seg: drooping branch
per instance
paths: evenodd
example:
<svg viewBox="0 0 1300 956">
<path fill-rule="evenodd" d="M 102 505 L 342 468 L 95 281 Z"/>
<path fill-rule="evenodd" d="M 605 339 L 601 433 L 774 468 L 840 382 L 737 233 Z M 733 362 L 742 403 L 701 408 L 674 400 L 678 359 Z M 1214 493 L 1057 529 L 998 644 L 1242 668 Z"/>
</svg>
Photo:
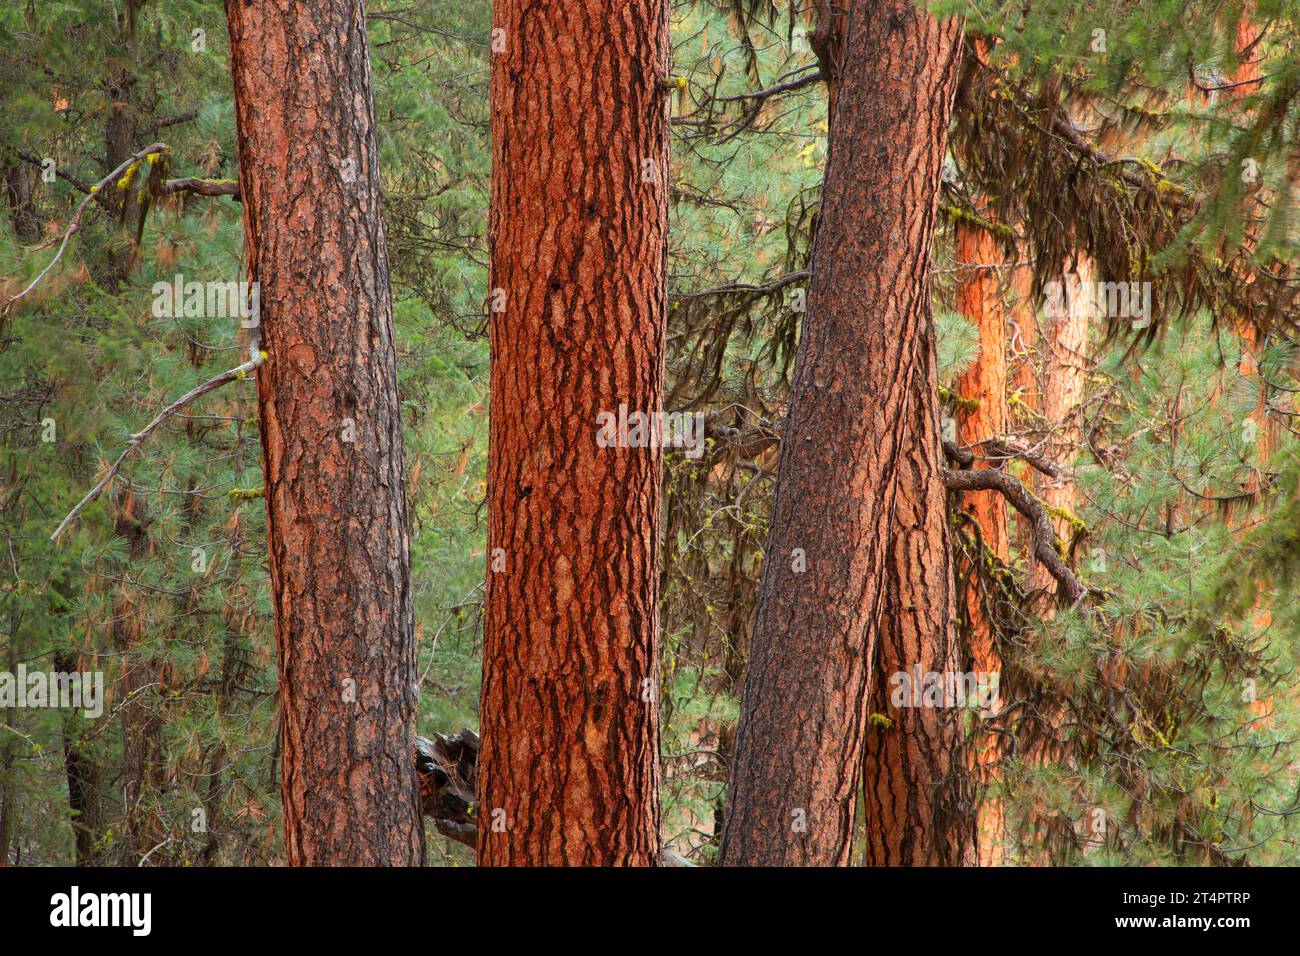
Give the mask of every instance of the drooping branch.
<svg viewBox="0 0 1300 956">
<path fill-rule="evenodd" d="M 257 350 L 256 341 L 249 360 L 212 378 L 188 392 L 166 407 L 141 431 L 131 436 L 125 448 L 96 484 L 66 516 L 50 537 L 52 541 L 57 541 L 61 535 L 77 518 L 84 508 L 101 494 L 113 479 L 128 456 L 165 421 L 196 399 L 231 381 L 242 379 L 262 365 L 263 354 Z"/>
<path fill-rule="evenodd" d="M 1129 336 L 1133 345 L 1152 341 L 1167 320 L 1204 311 L 1214 318 L 1231 313 L 1265 331 L 1300 329 L 1300 281 L 1289 263 L 1272 256 L 1254 259 L 1251 244 L 1215 236 L 1207 224 L 1230 215 L 1250 219 L 1250 229 L 1260 229 L 1268 208 L 1263 199 L 1247 190 L 1238 195 L 1228 188 L 1236 178 L 1222 175 L 1222 164 L 1232 157 L 1221 153 L 1194 165 L 1171 157 L 1158 164 L 1140 155 L 1112 154 L 1097 144 L 1098 135 L 1082 131 L 1071 118 L 1069 98 L 1050 83 L 1027 78 L 982 57 L 972 43 L 966 49 L 953 142 L 962 181 L 974 191 L 994 198 L 993 215 L 1033 240 L 1035 296 L 1074 267 L 1076 256 L 1084 253 L 1095 262 L 1098 279 L 1114 283 L 1140 283 L 1141 301 L 1106 309 L 1109 332 Z M 964 216 L 976 213 L 958 187 L 946 186 L 945 195 Z M 1275 112 L 1294 95 L 1288 89 L 1273 106 Z M 1163 118 L 1153 115 L 1144 121 L 1159 126 Z"/>
</svg>

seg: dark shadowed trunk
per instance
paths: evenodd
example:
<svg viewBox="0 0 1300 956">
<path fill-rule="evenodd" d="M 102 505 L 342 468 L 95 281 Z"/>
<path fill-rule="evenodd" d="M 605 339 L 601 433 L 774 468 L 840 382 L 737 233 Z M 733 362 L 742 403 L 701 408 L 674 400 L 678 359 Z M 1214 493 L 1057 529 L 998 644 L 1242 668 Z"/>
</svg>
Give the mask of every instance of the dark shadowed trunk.
<svg viewBox="0 0 1300 956">
<path fill-rule="evenodd" d="M 730 809 L 719 852 L 723 865 L 848 863 L 856 798 L 861 778 L 871 678 L 897 506 L 909 510 L 915 529 L 900 539 L 894 561 L 911 560 L 909 549 L 925 548 L 922 593 L 937 606 L 917 609 L 917 621 L 947 625 L 948 569 L 938 477 L 938 447 L 916 449 L 915 428 L 937 429 L 928 270 L 937 194 L 956 74 L 959 24 L 935 21 L 905 0 L 848 3 L 838 50 L 836 105 L 830 117 L 830 151 L 814 250 L 807 312 L 795 369 L 734 763 Z M 898 498 L 900 480 L 912 483 Z"/>
<path fill-rule="evenodd" d="M 292 865 L 410 865 L 422 862 L 423 840 L 412 747 L 417 685 L 399 396 L 364 9 L 362 0 L 227 0 L 246 243 L 251 279 L 261 282 L 261 347 L 267 355 L 258 373 L 272 585 L 279 659 L 282 778 L 287 861 Z"/>
</svg>

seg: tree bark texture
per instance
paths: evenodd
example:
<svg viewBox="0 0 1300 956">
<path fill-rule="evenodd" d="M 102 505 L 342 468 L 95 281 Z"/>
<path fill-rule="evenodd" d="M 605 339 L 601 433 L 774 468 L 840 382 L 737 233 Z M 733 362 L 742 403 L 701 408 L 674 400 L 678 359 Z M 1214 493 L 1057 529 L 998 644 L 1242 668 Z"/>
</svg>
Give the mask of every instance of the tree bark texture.
<svg viewBox="0 0 1300 956">
<path fill-rule="evenodd" d="M 638 448 L 632 431 L 612 448 L 597 444 L 598 413 L 660 411 L 665 333 L 669 117 L 666 81 L 670 54 L 666 0 L 497 1 L 494 8 L 491 83 L 493 154 L 489 323 L 491 350 L 488 563 L 479 765 L 478 853 L 480 865 L 654 865 L 659 846 L 658 663 L 658 535 L 662 449 L 655 443 Z"/>
<path fill-rule="evenodd" d="M 365 19 L 362 0 L 227 0 L 249 277 L 261 283 L 261 347 L 267 355 L 258 373 L 272 585 L 278 648 L 286 856 L 290 865 L 415 865 L 425 852 L 412 747 L 417 689 L 407 516 L 395 351 Z"/>
<path fill-rule="evenodd" d="M 870 685 L 897 506 L 923 531 L 899 535 L 894 561 L 924 560 L 924 587 L 947 593 L 947 553 L 914 552 L 944 545 L 934 371 L 925 354 L 933 346 L 928 274 L 938 186 L 955 83 L 960 24 L 937 22 L 907 0 L 848 3 L 840 39 L 836 105 L 830 116 L 830 151 L 814 249 L 808 306 L 795 368 L 740 724 L 720 860 L 725 865 L 843 865 L 849 861 L 857 791 L 861 781 Z M 947 606 L 920 608 L 920 618 L 947 623 Z M 916 429 L 929 430 L 934 448 L 917 447 Z M 929 510 L 937 501 L 938 527 Z M 895 494 L 901 482 L 916 483 Z"/>
<path fill-rule="evenodd" d="M 1073 537 L 1072 519 L 1076 503 L 1076 490 L 1072 474 L 1081 439 L 1080 409 L 1087 377 L 1087 344 L 1090 324 L 1098 308 L 1092 259 L 1080 254 L 1076 259 L 1074 272 L 1060 277 L 1061 294 L 1046 303 L 1048 314 L 1041 319 L 1039 416 L 1042 427 L 1048 430 L 1043 452 L 1065 471 L 1061 478 L 1050 478 L 1034 472 L 1035 492 L 1049 509 L 1057 536 L 1066 547 Z M 1046 617 L 1053 616 L 1054 581 L 1040 561 L 1031 559 L 1029 581 L 1031 588 L 1043 590 L 1047 594 L 1040 603 L 1040 611 Z"/>
<path fill-rule="evenodd" d="M 868 730 L 863 775 L 864 863 L 879 866 L 956 866 L 967 862 L 973 838 L 964 754 L 963 708 L 958 705 L 895 707 L 891 701 L 893 675 L 909 672 L 915 685 L 919 675 L 960 673 L 964 668 L 952 623 L 953 588 L 946 494 L 942 473 L 934 332 L 931 327 L 918 331 L 918 378 L 929 385 L 908 395 L 907 442 L 899 461 L 893 525 L 885 563 L 870 712 L 888 716 L 888 726 L 874 720 Z"/>
<path fill-rule="evenodd" d="M 1008 433 L 1006 289 L 1003 282 L 1014 266 L 1005 265 L 1003 251 L 993 232 L 977 224 L 962 221 L 955 228 L 955 259 L 962 272 L 957 291 L 957 310 L 978 328 L 980 348 L 976 362 L 956 380 L 955 388 L 960 400 L 957 415 L 957 444 L 979 451 L 982 443 Z M 1001 661 L 988 602 L 996 598 L 982 591 L 977 569 L 968 565 L 958 569 L 968 582 L 961 598 L 970 668 L 976 672 L 1001 673 Z M 955 498 L 964 520 L 973 525 L 989 554 L 1004 564 L 1009 561 L 1008 508 L 1002 495 L 985 492 L 960 492 Z M 1002 802 L 991 799 L 981 801 L 978 826 L 979 865 L 1001 864 Z M 997 735 L 981 735 L 970 753 L 974 773 L 987 781 L 998 758 Z"/>
</svg>

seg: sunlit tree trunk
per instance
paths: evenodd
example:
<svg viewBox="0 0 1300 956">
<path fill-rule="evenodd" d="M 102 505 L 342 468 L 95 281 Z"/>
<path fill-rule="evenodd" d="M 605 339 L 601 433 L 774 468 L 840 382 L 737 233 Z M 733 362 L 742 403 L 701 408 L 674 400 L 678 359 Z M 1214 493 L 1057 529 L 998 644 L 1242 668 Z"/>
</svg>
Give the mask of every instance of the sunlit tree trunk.
<svg viewBox="0 0 1300 956">
<path fill-rule="evenodd" d="M 994 233 L 980 224 L 962 221 L 954 229 L 955 262 L 960 271 L 956 299 L 956 309 L 976 326 L 979 334 L 979 353 L 973 365 L 958 377 L 953 387 L 957 395 L 956 424 L 957 444 L 980 453 L 984 442 L 1004 436 L 1008 429 L 1007 386 L 1007 289 L 1003 284 L 1015 265 L 1006 266 L 1002 248 Z M 986 675 L 1001 674 L 1001 663 L 989 604 L 997 598 L 982 588 L 980 570 L 968 561 L 956 571 L 967 580 L 961 611 L 964 615 L 972 671 Z M 986 492 L 960 492 L 956 505 L 991 557 L 1004 564 L 1009 560 L 1008 511 L 1003 496 Z M 985 799 L 979 813 L 979 864 L 996 866 L 1001 862 L 1002 812 L 1000 800 Z M 976 775 L 988 781 L 999 756 L 995 735 L 982 735 L 969 755 Z M 977 458 L 974 468 L 987 466 Z"/>
<path fill-rule="evenodd" d="M 1072 475 L 1081 440 L 1080 415 L 1087 375 L 1087 346 L 1089 331 L 1097 306 L 1092 260 L 1081 254 L 1076 257 L 1072 272 L 1062 275 L 1046 297 L 1040 322 L 1040 378 L 1038 420 L 1046 436 L 1041 450 L 1064 470 L 1061 477 L 1050 478 L 1035 472 L 1035 492 L 1049 509 L 1059 542 L 1067 546 L 1075 534 L 1076 487 Z M 1031 551 L 1029 585 L 1042 593 L 1040 612 L 1047 617 L 1053 616 L 1055 582 L 1042 563 L 1033 560 Z"/>
<path fill-rule="evenodd" d="M 607 448 L 598 443 L 598 414 L 661 410 L 666 303 L 668 160 L 668 10 L 664 0 L 593 0 L 581 3 L 498 0 L 494 7 L 491 82 L 493 165 L 490 234 L 491 267 L 488 579 L 482 690 L 478 858 L 482 865 L 652 865 L 659 847 L 658 660 L 657 654 L 661 448 L 630 430 Z"/>
</svg>

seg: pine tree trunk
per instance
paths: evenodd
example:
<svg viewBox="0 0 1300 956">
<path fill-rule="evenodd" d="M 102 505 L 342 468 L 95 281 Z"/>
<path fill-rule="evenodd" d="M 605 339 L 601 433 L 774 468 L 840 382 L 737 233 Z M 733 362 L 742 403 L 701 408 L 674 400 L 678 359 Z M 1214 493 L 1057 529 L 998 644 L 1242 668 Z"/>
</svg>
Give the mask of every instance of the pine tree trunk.
<svg viewBox="0 0 1300 956">
<path fill-rule="evenodd" d="M 958 445 L 979 449 L 981 443 L 1004 435 L 1008 432 L 1006 299 L 1010 290 L 1004 287 L 1004 279 L 1015 266 L 1005 264 L 1003 251 L 993 232 L 977 224 L 962 222 L 955 227 L 955 260 L 964 271 L 957 290 L 957 310 L 974 323 L 979 333 L 980 353 L 972 366 L 956 380 L 955 389 L 962 401 L 956 415 Z M 1001 662 L 988 605 L 990 598 L 979 586 L 978 569 L 968 565 L 960 569 L 968 583 L 963 598 L 967 641 L 971 668 L 978 673 L 1001 675 Z M 959 492 L 957 502 L 963 516 L 972 523 L 989 555 L 1005 564 L 1010 556 L 1007 503 L 1001 495 L 988 492 Z M 990 798 L 981 801 L 978 826 L 979 865 L 994 866 L 1001 864 L 1002 802 Z M 970 754 L 973 771 L 987 782 L 999 756 L 995 735 L 983 735 Z M 974 467 L 986 467 L 978 459 Z"/>
<path fill-rule="evenodd" d="M 938 187 L 956 75 L 959 23 L 937 23 L 908 0 L 859 2 L 849 4 L 838 56 L 837 101 L 830 118 L 830 151 L 813 257 L 808 306 L 795 368 L 740 724 L 719 862 L 728 865 L 848 863 L 866 730 L 869 683 L 883 599 L 882 589 L 900 479 L 921 484 L 904 490 L 902 500 L 928 510 L 938 475 L 938 447 L 913 449 L 912 427 L 934 407 L 934 368 L 925 355 L 933 345 L 928 272 Z M 926 576 L 948 577 L 943 533 L 925 509 L 922 535 L 907 541 L 921 550 Z M 947 607 L 919 609 L 921 617 L 946 623 Z"/>
<path fill-rule="evenodd" d="M 40 239 L 40 223 L 35 207 L 32 188 L 33 178 L 32 171 L 23 165 L 22 160 L 15 159 L 11 164 L 0 167 L 0 187 L 4 190 L 5 200 L 9 210 L 9 219 L 17 239 L 24 243 L 34 243 Z"/>
<path fill-rule="evenodd" d="M 957 444 L 979 450 L 980 443 L 999 437 L 1008 431 L 1005 292 L 1002 287 L 1003 253 L 994 233 L 980 225 L 963 222 L 955 226 L 955 258 L 959 268 L 964 270 L 957 291 L 957 310 L 977 327 L 979 334 L 979 354 L 974 363 L 955 381 L 955 391 L 961 400 L 956 416 Z M 1009 559 L 1007 505 L 1001 495 L 964 491 L 959 498 L 961 510 L 977 524 L 986 547 L 1002 561 Z M 977 658 L 989 658 L 989 623 L 978 608 L 968 607 L 972 631 L 979 636 Z M 984 467 L 979 461 L 973 467 Z"/>
<path fill-rule="evenodd" d="M 916 384 L 906 395 L 905 441 L 899 461 L 893 523 L 887 551 L 871 699 L 871 713 L 889 717 L 889 727 L 873 721 L 868 731 L 863 774 L 864 862 L 877 866 L 954 866 L 972 862 L 973 832 L 964 741 L 964 702 L 946 699 L 937 706 L 894 706 L 891 698 L 897 685 L 895 675 L 910 674 L 913 686 L 931 673 L 946 679 L 964 670 L 952 622 L 953 590 L 946 492 L 942 479 L 935 334 L 931 322 L 916 330 Z"/>
<path fill-rule="evenodd" d="M 955 674 L 966 670 L 959 643 L 949 625 L 950 583 L 944 569 L 932 564 L 932 555 L 949 549 L 945 495 L 931 451 L 938 451 L 937 411 L 932 400 L 914 413 L 910 433 L 915 439 L 906 461 L 912 478 L 900 481 L 896 510 L 899 538 L 892 544 L 873 691 L 872 713 L 887 716 L 891 724 L 869 729 L 864 777 L 865 861 L 870 865 L 954 865 L 973 862 L 970 776 L 961 761 L 965 744 L 961 709 L 892 706 L 890 678 L 899 673 Z M 957 289 L 957 309 L 978 327 L 980 350 L 977 360 L 957 381 L 957 444 L 981 451 L 980 444 L 1006 432 L 1005 320 L 999 275 L 1003 254 L 994 234 L 980 225 L 961 222 L 955 227 L 955 260 L 964 270 Z M 1008 552 L 1006 503 L 1000 495 L 967 491 L 956 501 L 992 554 L 1005 562 Z M 971 586 L 964 597 L 972 671 L 986 675 L 1001 671 L 993 630 L 977 589 Z M 980 863 L 996 864 L 1000 811 L 988 803 L 980 819 Z M 998 754 L 988 749 L 966 755 L 973 773 L 996 760 Z M 925 351 L 926 362 L 933 368 L 934 341 Z M 908 487 L 926 489 L 922 494 L 903 494 Z"/>
<path fill-rule="evenodd" d="M 414 865 L 423 859 L 423 834 L 412 749 L 417 688 L 407 517 L 395 352 L 364 10 L 362 0 L 227 0 L 246 242 L 251 278 L 261 283 L 261 346 L 267 356 L 258 373 L 272 584 L 279 658 L 282 785 L 287 861 L 292 865 Z"/>
<path fill-rule="evenodd" d="M 62 730 L 62 743 L 69 809 L 72 813 L 76 866 L 96 866 L 100 861 L 97 846 L 101 837 L 100 788 L 100 771 L 92 753 L 83 748 L 73 729 L 79 718 L 74 713 L 65 720 Z M 84 670 L 75 656 L 66 652 L 55 652 L 55 671 L 69 673 Z"/>
<path fill-rule="evenodd" d="M 658 657 L 657 653 L 661 448 L 599 446 L 597 414 L 661 410 L 665 326 L 669 118 L 665 80 L 670 56 L 665 0 L 589 0 L 583 3 L 497 1 L 494 13 L 491 91 L 493 150 L 490 328 L 491 352 L 488 579 L 481 713 L 479 860 L 482 865 L 653 865 L 659 846 Z"/>
<path fill-rule="evenodd" d="M 1073 272 L 1060 277 L 1061 296 L 1048 296 L 1040 346 L 1042 357 L 1039 413 L 1042 426 L 1050 430 L 1043 451 L 1067 473 L 1052 480 L 1035 472 L 1035 491 L 1049 509 L 1056 534 L 1062 545 L 1067 548 L 1074 535 L 1076 490 L 1072 474 L 1081 438 L 1080 411 L 1087 375 L 1087 344 L 1090 325 L 1097 308 L 1093 262 L 1081 253 L 1076 258 Z M 1041 615 L 1050 618 L 1054 613 L 1055 582 L 1041 562 L 1034 561 L 1031 550 L 1029 584 L 1044 594 L 1039 603 Z"/>
</svg>

